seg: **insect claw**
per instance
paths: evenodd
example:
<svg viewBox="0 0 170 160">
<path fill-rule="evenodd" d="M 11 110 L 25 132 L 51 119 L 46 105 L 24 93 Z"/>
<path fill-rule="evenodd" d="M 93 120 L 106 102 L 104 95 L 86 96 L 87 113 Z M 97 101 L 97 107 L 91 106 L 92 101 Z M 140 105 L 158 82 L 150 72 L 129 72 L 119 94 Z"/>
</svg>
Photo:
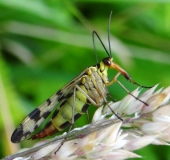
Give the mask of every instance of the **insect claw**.
<svg viewBox="0 0 170 160">
<path fill-rule="evenodd" d="M 140 87 L 145 88 L 152 88 L 154 86 L 145 86 L 141 85 L 134 81 L 130 78 L 129 81 L 134 84 Z"/>
<path fill-rule="evenodd" d="M 132 83 L 140 87 L 145 88 L 152 88 L 154 86 L 145 86 L 141 85 L 134 81 L 132 79 L 128 73 L 124 72 L 123 74 L 126 79 Z"/>
</svg>

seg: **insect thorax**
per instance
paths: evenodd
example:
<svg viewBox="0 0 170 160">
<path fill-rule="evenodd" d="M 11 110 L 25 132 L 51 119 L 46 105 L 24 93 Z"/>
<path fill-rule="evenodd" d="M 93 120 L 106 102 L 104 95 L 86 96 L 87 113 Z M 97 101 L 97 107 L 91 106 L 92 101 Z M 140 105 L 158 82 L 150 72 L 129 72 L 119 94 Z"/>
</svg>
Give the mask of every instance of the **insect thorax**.
<svg viewBox="0 0 170 160">
<path fill-rule="evenodd" d="M 96 104 L 94 105 L 98 106 L 102 105 L 104 101 L 106 98 L 108 92 L 106 87 L 105 85 L 108 81 L 107 72 L 108 68 L 103 62 L 99 62 L 101 63 L 93 67 L 90 67 L 88 68 L 86 73 L 87 73 L 82 79 L 83 88 L 85 88 L 84 90 L 91 99 L 95 101 Z"/>
</svg>

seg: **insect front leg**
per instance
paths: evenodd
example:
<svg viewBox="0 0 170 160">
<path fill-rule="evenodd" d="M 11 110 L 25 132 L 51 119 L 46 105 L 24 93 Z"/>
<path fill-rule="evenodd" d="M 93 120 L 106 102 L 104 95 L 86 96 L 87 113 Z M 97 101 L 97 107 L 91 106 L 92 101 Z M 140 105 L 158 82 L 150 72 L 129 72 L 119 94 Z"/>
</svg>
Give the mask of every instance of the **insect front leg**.
<svg viewBox="0 0 170 160">
<path fill-rule="evenodd" d="M 118 72 L 114 78 L 109 82 L 106 82 L 106 86 L 109 86 L 116 82 L 117 82 L 117 80 L 118 76 L 122 73 Z"/>
<path fill-rule="evenodd" d="M 120 73 L 117 73 L 115 77 L 109 82 L 106 84 L 108 86 L 116 82 L 129 94 L 135 98 L 137 100 L 141 102 L 147 106 L 148 106 L 148 104 L 137 97 L 132 94 L 118 79 L 117 80 L 118 76 L 122 73 L 118 72 Z"/>
</svg>

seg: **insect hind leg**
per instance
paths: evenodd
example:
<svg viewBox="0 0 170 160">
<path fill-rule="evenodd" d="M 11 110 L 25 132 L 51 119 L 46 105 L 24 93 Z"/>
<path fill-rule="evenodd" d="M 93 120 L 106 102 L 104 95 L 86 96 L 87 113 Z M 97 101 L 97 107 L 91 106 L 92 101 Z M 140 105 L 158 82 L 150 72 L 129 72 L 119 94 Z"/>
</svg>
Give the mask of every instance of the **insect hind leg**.
<svg viewBox="0 0 170 160">
<path fill-rule="evenodd" d="M 98 104 L 89 97 L 77 84 L 76 87 L 76 88 L 81 91 L 92 104 L 99 107 L 103 104 Z M 116 117 L 122 121 L 124 120 L 118 116 L 112 109 L 108 103 L 108 101 L 106 99 L 104 100 L 106 105 L 108 106 L 111 111 Z"/>
<path fill-rule="evenodd" d="M 74 115 L 75 109 L 76 105 L 75 107 L 76 95 L 76 89 L 80 91 L 87 99 L 87 101 L 88 99 L 90 103 L 96 106 L 100 107 L 102 104 L 98 104 L 92 99 L 90 97 L 82 88 L 77 85 L 75 85 L 75 87 L 73 89 L 73 96 L 74 96 L 73 100 L 72 115 Z M 61 143 L 57 149 L 54 153 L 56 154 L 62 146 L 67 139 L 68 135 L 69 134 L 67 134 L 64 139 Z M 72 120 L 71 125 L 68 132 L 70 132 L 74 124 L 74 116 L 72 116 Z"/>
<path fill-rule="evenodd" d="M 108 102 L 109 101 L 105 102 L 108 107 L 111 111 L 119 120 L 124 121 L 121 117 L 119 117 L 117 113 L 115 113 L 109 104 Z"/>
<path fill-rule="evenodd" d="M 68 134 L 71 130 L 74 124 L 74 117 L 75 113 L 74 115 L 75 111 L 75 107 L 76 93 L 76 87 L 74 87 L 73 92 L 73 101 L 72 114 L 72 118 L 71 125 L 67 133 L 67 134 L 57 149 L 54 153 L 56 154 L 60 149 L 66 140 L 67 140 Z"/>
</svg>

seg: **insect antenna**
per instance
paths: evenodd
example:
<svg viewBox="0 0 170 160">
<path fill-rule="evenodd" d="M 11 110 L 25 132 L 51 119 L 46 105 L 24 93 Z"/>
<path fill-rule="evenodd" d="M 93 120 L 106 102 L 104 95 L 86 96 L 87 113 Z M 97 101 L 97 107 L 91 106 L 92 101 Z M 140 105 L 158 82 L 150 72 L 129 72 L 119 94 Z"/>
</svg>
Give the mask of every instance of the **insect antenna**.
<svg viewBox="0 0 170 160">
<path fill-rule="evenodd" d="M 108 23 L 108 39 L 109 51 L 110 57 L 109 55 L 110 59 L 112 57 L 111 50 L 110 36 L 110 24 L 112 15 L 112 11 L 111 11 Z"/>
<path fill-rule="evenodd" d="M 100 37 L 96 31 L 93 31 L 92 34 L 93 44 L 94 48 L 94 52 L 96 56 L 97 63 L 98 63 L 98 59 L 96 51 L 95 43 L 94 36 L 97 36 L 98 39 L 102 45 L 108 56 L 110 57 L 110 55 L 105 46 Z"/>
<path fill-rule="evenodd" d="M 96 51 L 95 43 L 94 36 L 96 35 L 102 45 L 108 56 L 109 57 L 111 58 L 112 57 L 111 50 L 110 35 L 110 24 L 112 15 L 112 11 L 111 11 L 108 23 L 108 38 L 109 52 L 108 51 L 105 46 L 97 32 L 95 31 L 92 32 L 93 45 L 94 47 L 94 52 L 96 56 L 97 63 L 98 63 L 98 59 Z"/>
<path fill-rule="evenodd" d="M 108 57 L 112 57 L 111 47 L 110 38 L 110 24 L 112 15 L 112 11 L 111 11 L 108 23 L 108 40 L 109 48 L 109 52 L 110 56 Z M 126 79 L 130 81 L 132 83 L 140 87 L 145 88 L 151 88 L 154 86 L 144 86 L 139 84 L 131 79 L 129 75 L 124 75 Z"/>
</svg>

